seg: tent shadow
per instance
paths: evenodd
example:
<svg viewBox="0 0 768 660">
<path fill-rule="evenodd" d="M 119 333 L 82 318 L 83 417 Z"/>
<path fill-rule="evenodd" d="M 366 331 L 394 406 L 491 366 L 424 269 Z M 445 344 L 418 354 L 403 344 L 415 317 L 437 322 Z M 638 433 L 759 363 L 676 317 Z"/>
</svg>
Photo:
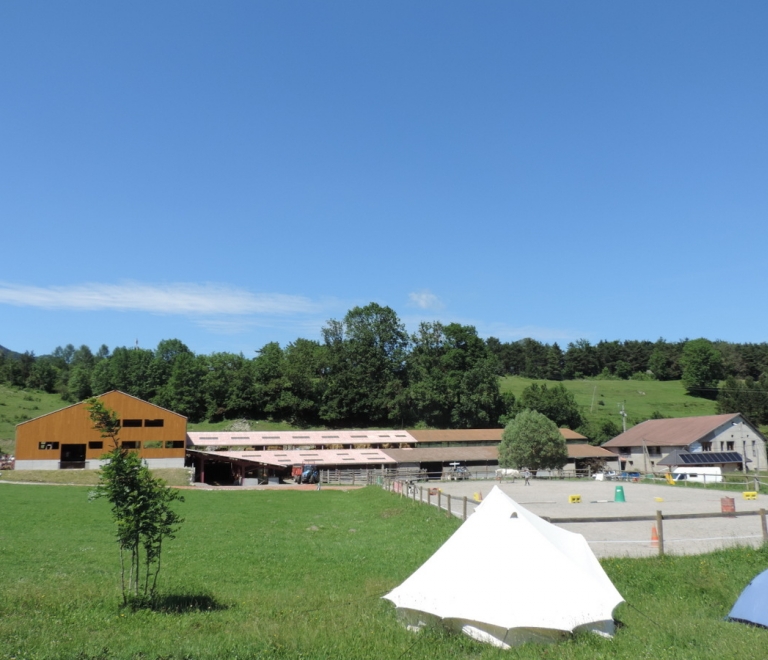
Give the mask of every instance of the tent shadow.
<svg viewBox="0 0 768 660">
<path fill-rule="evenodd" d="M 221 611 L 229 609 L 227 605 L 221 603 L 213 596 L 206 594 L 168 594 L 157 596 L 153 601 L 150 607 L 152 611 L 159 612 L 181 614 L 191 612 Z"/>
</svg>

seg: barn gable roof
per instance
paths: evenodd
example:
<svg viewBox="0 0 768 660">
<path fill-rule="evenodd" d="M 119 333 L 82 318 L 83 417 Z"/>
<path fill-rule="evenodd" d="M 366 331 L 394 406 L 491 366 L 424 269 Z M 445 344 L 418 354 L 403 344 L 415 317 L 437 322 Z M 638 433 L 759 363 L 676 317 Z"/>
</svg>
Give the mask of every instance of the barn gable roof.
<svg viewBox="0 0 768 660">
<path fill-rule="evenodd" d="M 179 417 L 186 420 L 185 416 L 134 396 L 118 390 L 113 390 L 96 396 L 97 399 L 101 399 L 110 395 L 118 395 L 130 398 L 169 414 Z M 85 404 L 87 400 L 84 400 L 59 409 L 19 423 L 16 427 L 31 423 L 48 416 L 58 414 L 65 410 L 71 409 Z"/>
<path fill-rule="evenodd" d="M 741 421 L 743 417 L 738 413 L 667 419 L 648 420 L 629 429 L 625 432 L 606 442 L 601 446 L 609 448 L 649 446 L 675 446 L 686 447 L 704 438 L 721 427 L 737 420 Z"/>
</svg>

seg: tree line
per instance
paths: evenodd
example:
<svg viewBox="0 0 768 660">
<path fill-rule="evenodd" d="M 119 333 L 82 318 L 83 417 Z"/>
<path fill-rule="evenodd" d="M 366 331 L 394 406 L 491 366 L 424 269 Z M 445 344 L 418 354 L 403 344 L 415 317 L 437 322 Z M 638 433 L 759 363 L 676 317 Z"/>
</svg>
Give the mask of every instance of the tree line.
<svg viewBox="0 0 768 660">
<path fill-rule="evenodd" d="M 541 390 L 526 391 L 517 402 L 511 394 L 499 392 L 499 376 L 514 375 L 535 379 L 562 380 L 589 378 L 681 380 L 691 395 L 717 398 L 720 412 L 743 412 L 756 423 L 768 423 L 768 344 L 732 344 L 704 339 L 675 341 L 574 341 L 563 351 L 557 343 L 545 344 L 529 338 L 514 342 L 479 338 L 475 327 L 454 323 L 424 322 L 410 335 L 393 309 L 373 303 L 352 309 L 340 320 L 329 320 L 322 329 L 322 341 L 299 338 L 283 347 L 270 341 L 251 358 L 232 353 L 195 354 L 179 339 L 162 340 L 155 349 L 101 346 L 95 353 L 88 347 L 59 346 L 49 355 L 0 353 L 0 382 L 58 393 L 67 401 L 80 401 L 115 388 L 180 413 L 194 421 L 245 418 L 283 420 L 300 426 L 373 427 L 378 426 L 456 428 L 502 427 L 519 409 L 537 409 L 561 426 L 586 429 L 588 437 L 612 437 L 615 427 L 588 428 L 573 401 L 565 403 L 566 388 L 543 387 L 546 404 L 532 400 L 542 398 Z"/>
</svg>

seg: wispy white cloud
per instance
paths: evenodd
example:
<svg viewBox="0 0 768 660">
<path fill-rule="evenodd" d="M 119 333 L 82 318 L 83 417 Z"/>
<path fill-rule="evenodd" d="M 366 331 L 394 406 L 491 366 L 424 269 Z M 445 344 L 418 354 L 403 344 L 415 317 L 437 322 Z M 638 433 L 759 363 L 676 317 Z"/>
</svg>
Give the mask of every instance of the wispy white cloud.
<svg viewBox="0 0 768 660">
<path fill-rule="evenodd" d="M 440 299 L 434 294 L 428 290 L 423 290 L 421 291 L 409 293 L 409 306 L 413 306 L 427 310 L 440 310 L 445 306 Z"/>
<path fill-rule="evenodd" d="M 89 283 L 78 285 L 41 287 L 4 283 L 0 283 L 0 304 L 39 308 L 90 311 L 114 310 L 197 316 L 299 315 L 320 313 L 324 305 L 302 296 L 272 293 L 256 293 L 221 284 L 209 284 L 178 283 L 157 285 L 134 282 L 123 282 L 118 284 Z"/>
</svg>

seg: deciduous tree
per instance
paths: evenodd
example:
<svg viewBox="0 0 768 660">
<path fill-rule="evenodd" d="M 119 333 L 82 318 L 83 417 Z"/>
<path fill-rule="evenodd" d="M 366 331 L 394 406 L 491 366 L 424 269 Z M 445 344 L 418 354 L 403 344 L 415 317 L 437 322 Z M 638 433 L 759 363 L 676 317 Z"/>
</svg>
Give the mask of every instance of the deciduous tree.
<svg viewBox="0 0 768 660">
<path fill-rule="evenodd" d="M 530 410 L 524 410 L 516 415 L 514 419 L 505 427 L 499 449 L 499 466 L 519 469 L 525 466 L 533 470 L 544 469 L 560 469 L 567 462 L 568 456 L 566 442 L 560 433 L 556 424 L 541 413 Z"/>
<path fill-rule="evenodd" d="M 87 401 L 87 408 L 94 428 L 111 441 L 112 448 L 103 458 L 107 459 L 100 471 L 99 485 L 92 494 L 94 498 L 106 498 L 112 506 L 112 516 L 116 526 L 116 534 L 120 555 L 123 604 L 138 607 L 150 606 L 156 592 L 161 563 L 162 544 L 165 539 L 173 539 L 183 519 L 170 507 L 173 502 L 183 500 L 178 491 L 168 488 L 162 480 L 154 478 L 137 453 L 120 446 L 119 437 L 120 424 L 116 414 L 95 397 Z"/>
<path fill-rule="evenodd" d="M 723 375 L 722 358 L 720 352 L 716 350 L 709 340 L 702 338 L 689 341 L 685 344 L 680 361 L 682 368 L 682 382 L 690 394 L 711 398 L 715 398 L 718 384 Z"/>
</svg>

